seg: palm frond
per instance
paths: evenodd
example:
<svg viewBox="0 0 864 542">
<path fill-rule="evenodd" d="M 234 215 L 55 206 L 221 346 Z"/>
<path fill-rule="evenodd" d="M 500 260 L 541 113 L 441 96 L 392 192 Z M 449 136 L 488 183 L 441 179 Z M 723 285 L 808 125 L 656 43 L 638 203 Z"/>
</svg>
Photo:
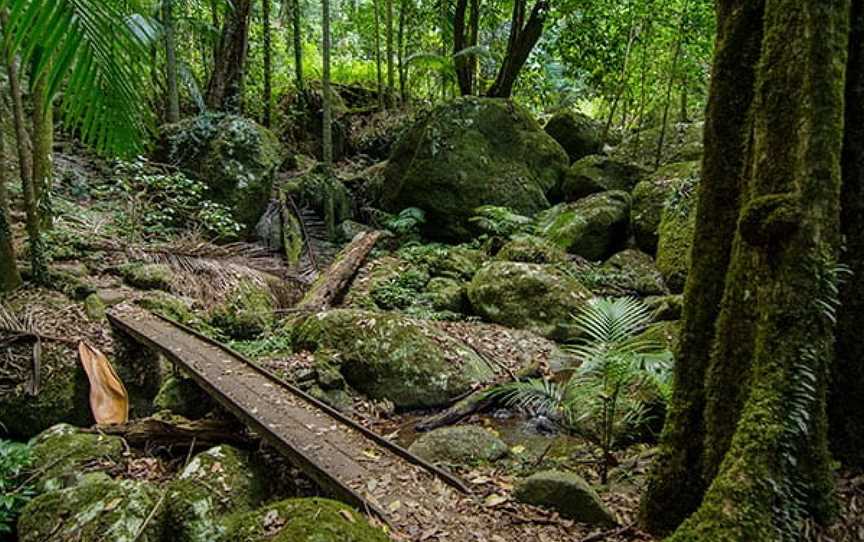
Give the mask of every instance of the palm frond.
<svg viewBox="0 0 864 542">
<path fill-rule="evenodd" d="M 128 8 L 136 3 L 125 0 L 0 0 L 0 9 L 8 14 L 3 31 L 6 58 L 18 55 L 24 64 L 35 61 L 35 77 L 47 77 L 49 100 L 58 94 L 63 85 L 61 108 L 64 123 L 78 127 L 81 140 L 103 151 L 126 154 L 139 150 L 146 142 L 152 126 L 152 113 L 147 109 L 145 71 L 149 57 L 148 46 L 157 33 L 157 25 L 150 19 L 135 13 Z M 39 107 L 48 107 L 47 101 Z"/>
<path fill-rule="evenodd" d="M 560 417 L 566 391 L 565 385 L 543 379 L 533 379 L 524 381 L 513 382 L 496 388 L 490 392 L 491 396 L 496 397 L 509 406 L 531 413 L 549 415 L 556 418 Z"/>
</svg>

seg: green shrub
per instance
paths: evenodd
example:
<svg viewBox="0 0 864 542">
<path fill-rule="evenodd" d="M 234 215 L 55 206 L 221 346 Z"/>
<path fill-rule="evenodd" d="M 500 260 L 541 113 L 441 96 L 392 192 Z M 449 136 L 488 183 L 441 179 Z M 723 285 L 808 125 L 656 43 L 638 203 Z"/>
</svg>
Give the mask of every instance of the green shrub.
<svg viewBox="0 0 864 542">
<path fill-rule="evenodd" d="M 27 445 L 10 441 L 0 440 L 0 534 L 14 532 L 15 525 L 18 515 L 23 508 L 35 495 L 35 489 L 23 479 L 25 472 L 31 461 L 30 449 Z"/>
</svg>

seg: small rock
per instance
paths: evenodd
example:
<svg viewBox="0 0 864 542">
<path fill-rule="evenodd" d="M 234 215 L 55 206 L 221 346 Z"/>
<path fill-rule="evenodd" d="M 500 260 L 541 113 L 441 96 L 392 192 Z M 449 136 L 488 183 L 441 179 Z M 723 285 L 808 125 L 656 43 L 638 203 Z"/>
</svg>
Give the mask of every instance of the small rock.
<svg viewBox="0 0 864 542">
<path fill-rule="evenodd" d="M 84 307 L 85 313 L 90 320 L 97 321 L 104 320 L 106 315 L 106 307 L 97 294 L 91 294 L 84 300 Z"/>
<path fill-rule="evenodd" d="M 486 429 L 476 426 L 466 425 L 440 428 L 422 435 L 410 446 L 409 451 L 430 462 L 458 465 L 471 465 L 484 462 L 491 462 L 506 456 L 508 452 L 508 447 L 503 441 Z"/>
<path fill-rule="evenodd" d="M 169 266 L 162 264 L 151 264 L 130 263 L 120 266 L 119 271 L 126 283 L 135 288 L 146 290 L 157 290 L 170 291 L 174 277 L 173 272 Z"/>
<path fill-rule="evenodd" d="M 108 307 L 115 306 L 125 301 L 129 296 L 127 291 L 120 289 L 101 289 L 96 292 L 96 294 L 101 302 Z"/>
<path fill-rule="evenodd" d="M 616 251 L 622 249 L 626 241 L 629 217 L 630 197 L 625 191 L 610 191 L 592 195 L 573 203 L 560 204 L 537 215 L 537 235 L 547 239 L 567 252 L 595 261 L 608 257 Z"/>
<path fill-rule="evenodd" d="M 597 494 L 583 478 L 573 473 L 557 471 L 542 471 L 520 481 L 514 492 L 514 498 L 518 501 L 555 510 L 563 517 L 583 523 L 604 526 L 613 526 L 616 522 L 612 515 L 602 502 Z"/>
</svg>

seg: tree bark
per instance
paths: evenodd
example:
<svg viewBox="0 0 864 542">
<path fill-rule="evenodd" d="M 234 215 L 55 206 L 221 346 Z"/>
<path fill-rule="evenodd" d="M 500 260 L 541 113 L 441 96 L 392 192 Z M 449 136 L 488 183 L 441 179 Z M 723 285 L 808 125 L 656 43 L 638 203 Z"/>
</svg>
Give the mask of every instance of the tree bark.
<svg viewBox="0 0 864 542">
<path fill-rule="evenodd" d="M 700 191 L 693 273 L 687 287 L 681 353 L 676 368 L 676 387 L 643 517 L 674 514 L 659 527 L 673 527 L 694 506 L 699 506 L 668 540 L 771 541 L 797 538 L 801 520 L 810 515 L 821 521 L 830 516 L 832 483 L 827 446 L 826 390 L 833 345 L 840 222 L 841 152 L 843 141 L 844 89 L 849 28 L 849 0 L 766 0 L 763 10 L 756 2 L 728 0 L 718 3 L 719 31 L 706 139 L 705 174 Z M 725 116 L 750 110 L 750 140 Z M 719 151 L 731 141 L 739 145 L 739 159 L 724 165 Z M 708 230 L 726 228 L 737 223 L 732 244 Z M 718 289 L 723 292 L 720 313 L 716 312 Z M 725 182 L 720 173 L 730 166 Z"/>
<path fill-rule="evenodd" d="M 7 175 L 4 134 L 3 130 L 0 130 L 0 293 L 11 291 L 21 286 L 22 280 L 18 269 L 11 224 L 10 204 L 7 188 Z"/>
<path fill-rule="evenodd" d="M 669 73 L 661 125 L 661 129 L 656 151 L 655 167 L 659 168 L 662 158 L 662 152 L 664 147 L 667 129 L 668 129 L 668 120 L 671 103 L 674 84 L 683 45 L 685 24 L 687 19 L 687 12 L 689 5 L 689 1 L 685 0 L 681 13 L 679 27 Z"/>
<path fill-rule="evenodd" d="M 402 103 L 408 103 L 407 88 L 407 69 L 404 62 L 406 56 L 405 43 L 405 29 L 408 13 L 408 8 L 410 0 L 400 0 L 400 6 L 397 41 L 397 61 L 399 76 L 399 90 Z"/>
<path fill-rule="evenodd" d="M 512 95 L 513 88 L 520 72 L 542 34 L 547 14 L 549 10 L 549 4 L 547 0 L 537 0 L 526 22 L 525 18 L 526 0 L 515 0 L 507 51 L 495 81 L 488 91 L 487 97 L 508 98 Z"/>
<path fill-rule="evenodd" d="M 271 4 L 271 0 L 262 0 L 263 47 L 264 91 L 264 100 L 263 123 L 265 127 L 270 128 L 272 121 L 272 33 L 270 16 Z"/>
<path fill-rule="evenodd" d="M 166 76 L 168 100 L 168 104 L 167 119 L 169 123 L 177 123 L 180 119 L 179 92 L 177 77 L 178 73 L 176 51 L 175 29 L 174 25 L 173 12 L 174 0 L 163 0 L 163 22 L 165 38 L 166 60 Z"/>
<path fill-rule="evenodd" d="M 206 101 L 209 109 L 237 113 L 243 113 L 243 92 L 248 46 L 249 21 L 250 17 L 252 0 L 233 0 L 233 7 L 225 18 L 223 28 L 215 53 L 214 68 L 208 86 Z"/>
<path fill-rule="evenodd" d="M 387 82 L 386 100 L 389 107 L 394 107 L 395 74 L 394 57 L 394 27 L 393 0 L 385 0 L 386 14 L 386 52 Z"/>
<path fill-rule="evenodd" d="M 35 78 L 34 73 L 31 77 L 31 90 L 33 111 L 32 117 L 33 161 L 33 182 L 34 196 L 39 213 L 40 227 L 45 230 L 50 229 L 53 224 L 53 208 L 51 198 L 51 193 L 53 186 L 53 152 L 54 134 L 53 97 L 48 95 L 48 82 L 46 77 Z"/>
<path fill-rule="evenodd" d="M 472 90 L 470 67 L 465 56 L 454 56 L 467 48 L 466 23 L 466 18 L 469 0 L 457 0 L 455 10 L 453 26 L 454 42 L 453 50 L 455 69 L 461 96 L 471 95 Z"/>
<path fill-rule="evenodd" d="M 292 10 L 293 44 L 295 75 L 295 83 L 297 88 L 298 94 L 302 96 L 305 87 L 303 71 L 303 58 L 302 43 L 301 24 L 302 20 L 300 0 L 291 0 Z"/>
<path fill-rule="evenodd" d="M 380 0 L 373 0 L 372 5 L 374 12 L 374 31 L 375 29 L 374 41 L 376 64 L 377 90 L 377 99 L 379 109 L 384 109 L 384 88 L 382 64 L 382 54 L 380 40 Z"/>
<path fill-rule="evenodd" d="M 325 167 L 328 171 L 332 167 L 333 159 L 332 124 L 332 101 L 330 73 L 331 38 L 330 31 L 330 4 L 329 0 L 322 0 L 322 22 L 323 44 L 323 125 L 322 150 L 323 160 Z"/>
<path fill-rule="evenodd" d="M 841 221 L 846 244 L 843 262 L 851 272 L 841 289 L 842 305 L 838 315 L 837 352 L 829 404 L 832 451 L 837 458 L 852 466 L 864 468 L 864 423 L 861 418 L 864 406 L 864 346 L 860 337 L 860 318 L 864 310 L 864 3 L 854 0 L 851 15 L 851 28 L 849 46 L 849 67 L 847 73 L 845 137 L 843 151 L 843 185 Z"/>
</svg>

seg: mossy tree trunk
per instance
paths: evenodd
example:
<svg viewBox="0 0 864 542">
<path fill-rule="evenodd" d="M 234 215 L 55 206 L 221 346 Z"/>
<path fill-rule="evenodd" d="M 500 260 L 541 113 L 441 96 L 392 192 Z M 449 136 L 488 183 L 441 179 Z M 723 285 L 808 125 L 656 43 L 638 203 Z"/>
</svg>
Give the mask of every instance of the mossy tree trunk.
<svg viewBox="0 0 864 542">
<path fill-rule="evenodd" d="M 829 404 L 832 452 L 847 464 L 864 468 L 864 421 L 860 418 L 864 408 L 864 344 L 860 336 L 860 322 L 864 309 L 864 2 L 853 1 L 849 50 L 849 68 L 847 72 L 845 137 L 843 155 L 843 186 L 841 220 L 846 245 L 843 259 L 852 274 L 842 287 L 841 296 L 843 303 L 839 313 L 837 337 L 837 356 Z"/>
<path fill-rule="evenodd" d="M 514 4 L 507 50 L 501 67 L 494 82 L 487 92 L 487 96 L 498 98 L 509 98 L 512 94 L 513 88 L 520 72 L 542 34 L 550 7 L 548 0 L 537 0 L 529 15 L 526 9 L 526 0 L 515 0 Z"/>
<path fill-rule="evenodd" d="M 53 188 L 53 151 L 54 135 L 53 98 L 49 96 L 48 81 L 46 77 L 34 78 L 34 73 L 31 77 L 31 86 L 32 104 L 33 182 L 34 196 L 39 212 L 40 224 L 43 229 L 50 229 L 53 224 L 53 207 L 51 201 L 51 192 Z"/>
<path fill-rule="evenodd" d="M 7 176 L 4 135 L 0 129 L 0 293 L 12 291 L 22 284 L 21 276 L 18 269 L 14 244 L 12 234 L 9 197 L 7 189 Z"/>
<path fill-rule="evenodd" d="M 796 538 L 800 520 L 810 515 L 824 521 L 832 511 L 827 431 L 826 395 L 833 348 L 840 224 L 841 158 L 850 0 L 766 0 L 764 4 L 742 0 L 718 1 L 718 37 L 706 131 L 706 146 L 691 274 L 686 293 L 684 331 L 676 371 L 676 387 L 658 459 L 644 503 L 643 518 L 650 529 L 667 533 L 694 510 L 669 540 L 768 541 Z"/>
<path fill-rule="evenodd" d="M 225 19 L 223 29 L 216 48 L 214 65 L 208 85 L 206 101 L 209 109 L 242 113 L 243 109 L 243 93 L 249 36 L 249 24 L 252 0 L 232 0 L 233 8 L 229 9 Z"/>
</svg>

